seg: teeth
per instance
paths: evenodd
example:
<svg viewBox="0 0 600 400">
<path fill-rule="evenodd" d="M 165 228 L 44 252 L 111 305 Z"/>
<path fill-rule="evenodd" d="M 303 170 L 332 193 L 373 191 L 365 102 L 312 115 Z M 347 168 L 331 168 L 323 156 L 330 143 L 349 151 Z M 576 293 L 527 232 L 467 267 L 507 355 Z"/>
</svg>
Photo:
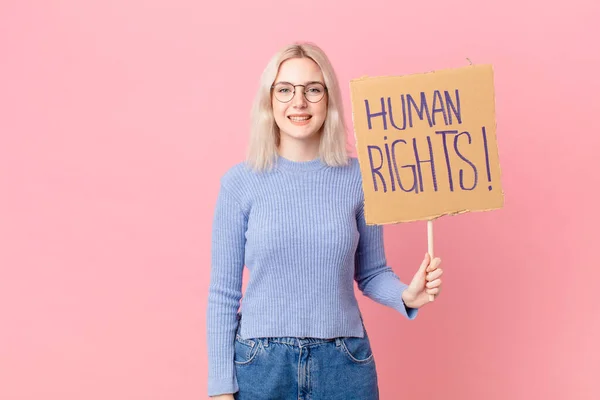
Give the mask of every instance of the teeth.
<svg viewBox="0 0 600 400">
<path fill-rule="evenodd" d="M 290 116 L 289 118 L 293 121 L 297 122 L 307 120 L 311 117 L 308 116 L 304 117 L 298 117 Z"/>
</svg>

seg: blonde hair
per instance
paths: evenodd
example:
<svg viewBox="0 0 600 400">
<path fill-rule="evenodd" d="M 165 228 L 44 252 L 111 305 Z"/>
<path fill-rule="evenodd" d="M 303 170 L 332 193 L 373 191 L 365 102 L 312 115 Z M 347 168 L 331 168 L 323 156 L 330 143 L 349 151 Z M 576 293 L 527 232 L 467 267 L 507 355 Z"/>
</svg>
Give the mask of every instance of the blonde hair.
<svg viewBox="0 0 600 400">
<path fill-rule="evenodd" d="M 317 45 L 310 43 L 295 43 L 285 47 L 272 57 L 262 74 L 259 88 L 255 97 L 251 114 L 251 130 L 246 162 L 256 171 L 264 171 L 272 167 L 278 155 L 278 149 L 280 138 L 280 133 L 274 117 L 271 101 L 271 87 L 283 62 L 292 58 L 308 58 L 312 60 L 320 67 L 327 90 L 327 114 L 322 129 L 319 151 L 319 156 L 324 163 L 330 166 L 343 166 L 348 164 L 347 139 L 339 84 L 334 70 L 326 54 Z"/>
</svg>

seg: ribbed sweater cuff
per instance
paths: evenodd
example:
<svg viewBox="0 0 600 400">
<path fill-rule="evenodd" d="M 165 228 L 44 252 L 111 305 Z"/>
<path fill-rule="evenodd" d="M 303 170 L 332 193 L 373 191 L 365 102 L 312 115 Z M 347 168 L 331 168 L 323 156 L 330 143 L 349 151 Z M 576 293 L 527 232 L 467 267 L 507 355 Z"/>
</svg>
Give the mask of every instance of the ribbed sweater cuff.
<svg viewBox="0 0 600 400">
<path fill-rule="evenodd" d="M 238 391 L 239 389 L 236 377 L 229 378 L 215 379 L 209 379 L 208 386 L 208 396 L 215 396 L 225 394 L 232 394 Z"/>
<path fill-rule="evenodd" d="M 401 297 L 400 295 L 401 303 L 396 308 L 400 313 L 404 315 L 410 320 L 411 320 L 415 319 L 418 313 L 418 309 L 417 308 L 413 308 L 407 307 L 403 300 L 402 299 L 402 294 L 406 288 L 406 286 L 401 292 Z"/>
</svg>

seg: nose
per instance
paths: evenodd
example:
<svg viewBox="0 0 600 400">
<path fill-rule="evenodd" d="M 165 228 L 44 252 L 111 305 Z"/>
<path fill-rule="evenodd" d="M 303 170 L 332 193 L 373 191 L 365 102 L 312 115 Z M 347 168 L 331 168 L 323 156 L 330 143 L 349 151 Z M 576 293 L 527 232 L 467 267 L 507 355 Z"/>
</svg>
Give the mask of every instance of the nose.
<svg viewBox="0 0 600 400">
<path fill-rule="evenodd" d="M 296 108 L 303 108 L 307 106 L 306 100 L 304 94 L 304 87 L 300 86 L 295 89 L 295 92 L 292 99 L 292 105 Z"/>
</svg>

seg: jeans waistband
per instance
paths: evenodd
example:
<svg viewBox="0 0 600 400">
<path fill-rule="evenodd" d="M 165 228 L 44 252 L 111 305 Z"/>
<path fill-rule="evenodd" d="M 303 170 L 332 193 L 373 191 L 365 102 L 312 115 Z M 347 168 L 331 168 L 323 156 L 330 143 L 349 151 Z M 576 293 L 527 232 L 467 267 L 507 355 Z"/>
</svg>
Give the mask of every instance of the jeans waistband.
<svg viewBox="0 0 600 400">
<path fill-rule="evenodd" d="M 337 338 L 320 339 L 322 338 L 311 338 L 289 337 L 267 337 L 265 338 L 259 338 L 265 346 L 269 343 L 277 343 L 290 345 L 298 347 L 302 347 L 306 346 L 319 344 L 331 342 L 335 342 Z"/>
</svg>

